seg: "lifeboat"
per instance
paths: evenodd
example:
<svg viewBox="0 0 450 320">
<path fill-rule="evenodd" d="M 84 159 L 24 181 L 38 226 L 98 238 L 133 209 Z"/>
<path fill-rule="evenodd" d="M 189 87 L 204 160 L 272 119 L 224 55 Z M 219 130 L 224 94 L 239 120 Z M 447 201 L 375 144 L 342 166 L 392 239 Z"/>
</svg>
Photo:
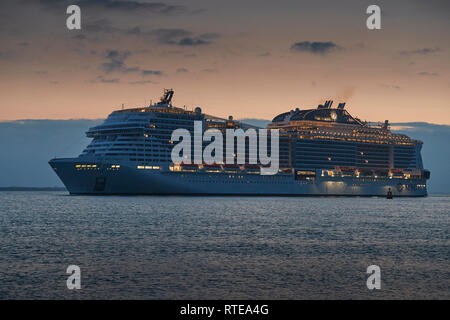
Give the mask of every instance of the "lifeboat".
<svg viewBox="0 0 450 320">
<path fill-rule="evenodd" d="M 372 176 L 373 174 L 372 170 L 368 169 L 360 169 L 358 170 L 360 174 L 360 175 L 365 176 Z"/>
<path fill-rule="evenodd" d="M 204 162 L 203 167 L 206 168 L 220 169 L 222 168 L 220 164 L 215 163 L 211 164 L 207 164 L 205 163 Z"/>
<path fill-rule="evenodd" d="M 210 164 L 203 163 L 203 169 L 207 172 L 220 172 L 222 171 L 222 167 L 221 165 L 216 163 Z"/>
<path fill-rule="evenodd" d="M 241 169 L 240 165 L 236 164 L 226 164 L 223 166 L 224 170 L 231 171 L 237 171 L 241 170 Z"/>
<path fill-rule="evenodd" d="M 375 174 L 378 176 L 382 176 L 384 177 L 388 176 L 389 172 L 388 170 L 375 170 Z"/>
<path fill-rule="evenodd" d="M 245 170 L 250 173 L 259 173 L 260 171 L 260 165 L 254 164 L 249 164 L 245 165 Z"/>
<path fill-rule="evenodd" d="M 198 169 L 198 165 L 197 164 L 181 163 L 180 166 L 182 170 L 189 170 L 191 171 L 196 170 Z"/>
</svg>

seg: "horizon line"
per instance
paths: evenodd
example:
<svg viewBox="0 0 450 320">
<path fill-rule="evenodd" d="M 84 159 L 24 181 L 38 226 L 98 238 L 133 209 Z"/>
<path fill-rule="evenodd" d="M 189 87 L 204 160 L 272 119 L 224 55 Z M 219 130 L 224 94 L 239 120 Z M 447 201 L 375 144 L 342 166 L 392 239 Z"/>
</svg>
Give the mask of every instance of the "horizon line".
<svg viewBox="0 0 450 320">
<path fill-rule="evenodd" d="M 23 119 L 0 119 L 0 123 L 11 123 L 23 121 L 102 121 L 107 119 L 105 118 L 70 118 L 62 119 L 40 118 L 25 118 Z M 422 121 L 410 121 L 408 122 L 389 122 L 390 125 L 394 125 L 415 124 L 423 124 L 443 126 L 450 126 L 450 123 L 441 123 Z M 271 119 L 255 118 L 239 118 L 238 121 L 252 120 L 261 121 L 267 121 L 271 122 Z M 378 121 L 370 121 L 375 123 Z"/>
</svg>

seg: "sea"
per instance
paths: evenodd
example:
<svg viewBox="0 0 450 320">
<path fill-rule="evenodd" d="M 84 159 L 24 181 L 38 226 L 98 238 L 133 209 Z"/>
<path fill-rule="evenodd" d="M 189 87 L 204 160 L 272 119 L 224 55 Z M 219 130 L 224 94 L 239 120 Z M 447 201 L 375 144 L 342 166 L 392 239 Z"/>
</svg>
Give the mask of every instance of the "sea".
<svg viewBox="0 0 450 320">
<path fill-rule="evenodd" d="M 450 299 L 450 195 L 432 195 L 425 198 L 353 198 L 339 197 L 213 197 L 159 196 L 72 196 L 64 191 L 0 191 L 0 299 Z M 80 271 L 80 289 L 69 289 L 66 282 L 72 273 L 67 273 L 68 266 L 78 266 Z M 379 289 L 368 289 L 368 266 L 379 266 Z"/>
</svg>

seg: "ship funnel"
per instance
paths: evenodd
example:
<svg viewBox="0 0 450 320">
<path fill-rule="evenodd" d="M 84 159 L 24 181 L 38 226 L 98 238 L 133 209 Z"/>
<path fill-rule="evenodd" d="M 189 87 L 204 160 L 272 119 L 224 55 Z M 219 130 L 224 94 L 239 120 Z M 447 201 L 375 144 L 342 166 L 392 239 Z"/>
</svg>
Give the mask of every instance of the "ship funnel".
<svg viewBox="0 0 450 320">
<path fill-rule="evenodd" d="M 338 109 L 344 109 L 346 103 L 344 101 L 343 103 L 339 103 L 338 105 Z"/>
<path fill-rule="evenodd" d="M 329 101 L 327 99 L 324 104 L 320 104 L 318 105 L 318 109 L 321 109 L 328 108 Z"/>
<path fill-rule="evenodd" d="M 332 100 L 327 100 L 324 105 L 319 105 L 318 109 L 319 107 L 319 109 L 324 108 L 331 108 L 331 106 L 333 102 Z"/>
</svg>

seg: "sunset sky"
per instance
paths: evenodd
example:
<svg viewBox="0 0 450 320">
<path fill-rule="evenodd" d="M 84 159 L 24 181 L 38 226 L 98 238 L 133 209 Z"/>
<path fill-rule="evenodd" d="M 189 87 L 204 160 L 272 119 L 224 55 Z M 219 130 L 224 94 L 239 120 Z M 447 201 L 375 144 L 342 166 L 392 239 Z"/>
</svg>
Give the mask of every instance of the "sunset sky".
<svg viewBox="0 0 450 320">
<path fill-rule="evenodd" d="M 440 124 L 450 124 L 450 1 L 344 1 L 183 0 L 159 1 L 129 0 L 33 0 L 1 0 L 0 5 L 0 120 L 104 118 L 123 104 L 127 107 L 145 106 L 159 98 L 164 87 L 175 89 L 174 105 L 192 107 L 201 106 L 206 113 L 224 117 L 272 119 L 275 115 L 296 107 L 302 108 L 313 107 L 327 99 L 347 102 L 347 109 L 356 116 L 369 121 L 414 122 L 423 121 Z M 368 30 L 366 26 L 366 8 L 371 4 L 378 4 L 382 10 L 382 30 Z M 66 7 L 77 3 L 81 9 L 81 30 L 67 30 L 66 25 Z"/>
</svg>

